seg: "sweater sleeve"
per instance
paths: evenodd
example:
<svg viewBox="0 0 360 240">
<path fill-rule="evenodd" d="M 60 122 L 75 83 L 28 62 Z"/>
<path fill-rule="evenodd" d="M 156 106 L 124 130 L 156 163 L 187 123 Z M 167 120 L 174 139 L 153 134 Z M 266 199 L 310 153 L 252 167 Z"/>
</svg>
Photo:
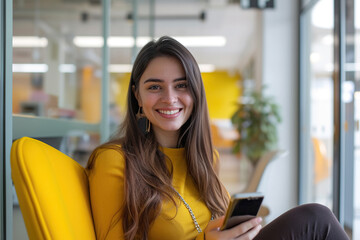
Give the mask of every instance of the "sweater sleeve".
<svg viewBox="0 0 360 240">
<path fill-rule="evenodd" d="M 96 235 L 98 240 L 107 239 L 124 239 L 122 225 L 121 212 L 122 212 L 124 197 L 124 171 L 125 161 L 121 153 L 115 150 L 109 149 L 99 149 L 93 161 L 93 167 L 88 172 L 90 195 L 91 204 Z"/>
</svg>

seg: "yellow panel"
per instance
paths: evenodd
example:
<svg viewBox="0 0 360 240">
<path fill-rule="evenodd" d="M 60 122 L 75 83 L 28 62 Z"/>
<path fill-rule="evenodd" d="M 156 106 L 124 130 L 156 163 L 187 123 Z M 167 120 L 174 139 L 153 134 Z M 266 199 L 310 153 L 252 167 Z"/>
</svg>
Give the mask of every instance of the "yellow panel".
<svg viewBox="0 0 360 240">
<path fill-rule="evenodd" d="M 101 83 L 100 79 L 94 76 L 94 70 L 92 66 L 87 66 L 82 69 L 81 90 L 81 107 L 83 111 L 83 118 L 86 122 L 93 123 L 99 123 L 101 116 Z"/>
<path fill-rule="evenodd" d="M 227 71 L 218 71 L 217 72 L 207 73 L 202 73 L 207 99 L 209 109 L 210 119 L 229 119 L 236 110 L 236 102 L 242 91 L 240 86 L 241 76 L 237 74 L 230 75 Z"/>
<path fill-rule="evenodd" d="M 114 97 L 114 100 L 118 106 L 119 106 L 121 115 L 124 115 L 126 111 L 126 107 L 127 95 L 128 87 L 131 75 L 130 73 L 124 73 L 122 74 L 118 74 L 114 75 L 114 80 L 117 84 L 118 88 L 119 88 Z"/>
</svg>

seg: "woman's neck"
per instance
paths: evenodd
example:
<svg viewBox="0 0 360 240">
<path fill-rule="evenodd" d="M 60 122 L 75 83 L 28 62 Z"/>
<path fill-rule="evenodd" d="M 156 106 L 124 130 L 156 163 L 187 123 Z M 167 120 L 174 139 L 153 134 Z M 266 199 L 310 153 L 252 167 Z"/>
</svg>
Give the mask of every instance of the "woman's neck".
<svg viewBox="0 0 360 240">
<path fill-rule="evenodd" d="M 165 131 L 157 130 L 159 131 L 154 131 L 155 135 L 156 138 L 160 146 L 168 148 L 176 148 L 178 147 L 178 143 L 179 131 Z"/>
</svg>

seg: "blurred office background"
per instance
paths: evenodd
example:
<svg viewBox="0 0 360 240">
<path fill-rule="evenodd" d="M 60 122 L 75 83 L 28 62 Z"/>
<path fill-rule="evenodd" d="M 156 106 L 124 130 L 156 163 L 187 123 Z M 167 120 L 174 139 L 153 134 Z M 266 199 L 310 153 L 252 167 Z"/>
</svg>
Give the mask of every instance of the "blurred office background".
<svg viewBox="0 0 360 240">
<path fill-rule="evenodd" d="M 240 155 L 232 153 L 232 141 L 238 136 L 230 120 L 236 109 L 236 104 L 246 91 L 259 90 L 265 85 L 265 94 L 273 97 L 279 106 L 282 120 L 277 129 L 279 139 L 276 147 L 284 152 L 267 166 L 257 189 L 265 194 L 264 204 L 271 210 L 265 221 L 270 221 L 291 207 L 308 202 L 317 202 L 330 207 L 353 239 L 360 239 L 360 53 L 360 0 L 194 0 L 3 0 L 0 6 L 1 66 L 1 175 L 4 183 L 1 187 L 1 239 L 28 239 L 10 177 L 9 150 L 13 140 L 26 136 L 37 138 L 59 149 L 83 165 L 93 149 L 114 134 L 124 115 L 126 95 L 133 60 L 140 49 L 148 40 L 165 35 L 173 36 L 190 49 L 200 66 L 206 90 L 215 144 L 219 150 L 221 159 L 220 177 L 231 193 L 242 191 L 250 175 L 251 165 Z"/>
</svg>

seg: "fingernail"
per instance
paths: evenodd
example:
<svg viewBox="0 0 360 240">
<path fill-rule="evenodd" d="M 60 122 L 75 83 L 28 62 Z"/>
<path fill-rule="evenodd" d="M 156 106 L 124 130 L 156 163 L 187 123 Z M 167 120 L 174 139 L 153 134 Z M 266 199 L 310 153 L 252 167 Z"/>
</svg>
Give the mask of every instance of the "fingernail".
<svg viewBox="0 0 360 240">
<path fill-rule="evenodd" d="M 262 218 L 260 217 L 258 217 L 257 220 L 258 223 L 261 223 L 262 222 Z"/>
</svg>

